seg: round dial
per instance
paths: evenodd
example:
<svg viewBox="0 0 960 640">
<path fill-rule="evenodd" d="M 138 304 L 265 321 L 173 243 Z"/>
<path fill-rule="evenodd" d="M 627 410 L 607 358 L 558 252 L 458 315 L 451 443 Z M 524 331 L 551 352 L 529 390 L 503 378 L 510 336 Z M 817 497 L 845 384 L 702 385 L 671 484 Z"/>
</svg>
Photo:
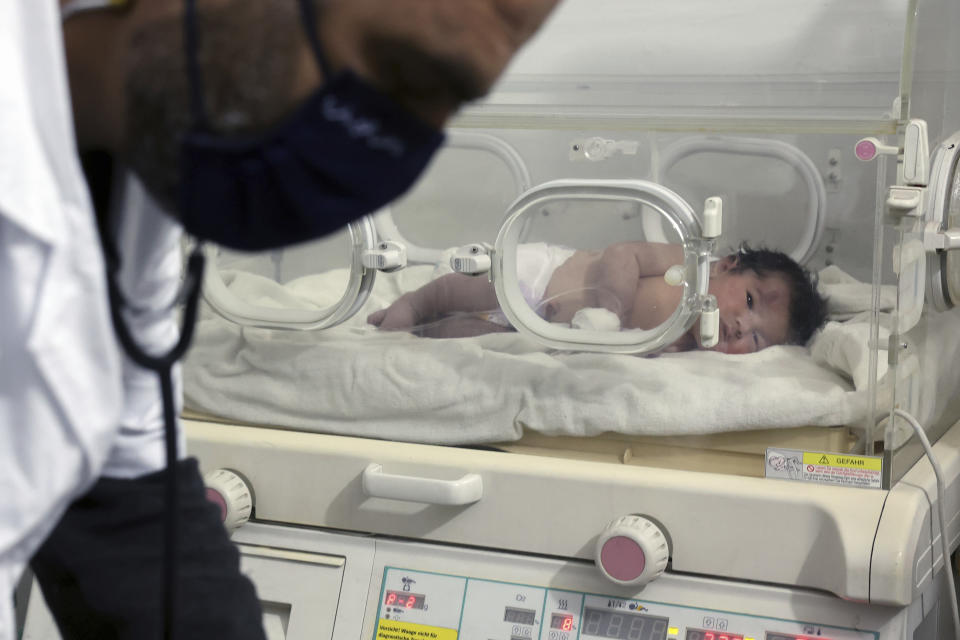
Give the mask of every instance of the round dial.
<svg viewBox="0 0 960 640">
<path fill-rule="evenodd" d="M 666 567 L 669 555 L 669 550 L 666 537 L 658 525 L 643 516 L 629 515 L 613 520 L 600 534 L 597 541 L 595 562 L 602 573 L 615 584 L 639 586 L 648 583 L 663 573 Z"/>
<path fill-rule="evenodd" d="M 225 469 L 218 469 L 206 474 L 204 478 L 207 499 L 219 507 L 222 522 L 227 530 L 231 532 L 246 523 L 249 519 L 253 505 L 253 498 L 252 493 L 245 480 L 236 473 Z"/>
</svg>

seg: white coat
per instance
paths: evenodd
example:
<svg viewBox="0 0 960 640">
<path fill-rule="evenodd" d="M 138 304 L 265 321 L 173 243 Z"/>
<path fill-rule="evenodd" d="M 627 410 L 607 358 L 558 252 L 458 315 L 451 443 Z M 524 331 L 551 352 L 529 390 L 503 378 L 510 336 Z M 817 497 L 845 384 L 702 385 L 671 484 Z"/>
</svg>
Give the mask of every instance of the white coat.
<svg viewBox="0 0 960 640">
<path fill-rule="evenodd" d="M 76 152 L 58 6 L 54 0 L 25 0 L 0 3 L 0 182 L 0 512 L 0 640 L 12 640 L 14 635 L 9 595 L 25 565 L 72 500 L 89 487 L 98 476 L 134 477 L 163 467 L 161 404 L 154 374 L 135 370 L 121 359 L 109 317 L 104 270 L 91 204 Z M 152 351 L 160 350 L 177 339 L 169 307 L 170 287 L 176 288 L 178 228 L 159 215 L 131 186 L 126 199 L 143 212 L 121 228 L 123 252 L 135 267 L 121 279 L 129 296 L 147 295 L 133 321 L 135 335 Z M 151 237 L 153 251 L 132 250 Z"/>
<path fill-rule="evenodd" d="M 179 290 L 182 261 L 180 247 L 182 228 L 149 197 L 139 181 L 129 174 L 121 188 L 119 200 L 113 203 L 118 228 L 114 231 L 121 260 L 120 286 L 131 307 L 124 310 L 124 317 L 139 346 L 151 355 L 159 355 L 169 350 L 178 340 L 179 328 L 174 307 Z M 123 400 L 119 429 L 101 475 L 116 478 L 132 478 L 165 468 L 164 427 L 161 392 L 157 374 L 141 368 L 124 355 L 122 360 Z M 182 405 L 180 363 L 172 369 L 177 414 Z M 178 456 L 183 458 L 185 445 L 178 418 Z"/>
</svg>

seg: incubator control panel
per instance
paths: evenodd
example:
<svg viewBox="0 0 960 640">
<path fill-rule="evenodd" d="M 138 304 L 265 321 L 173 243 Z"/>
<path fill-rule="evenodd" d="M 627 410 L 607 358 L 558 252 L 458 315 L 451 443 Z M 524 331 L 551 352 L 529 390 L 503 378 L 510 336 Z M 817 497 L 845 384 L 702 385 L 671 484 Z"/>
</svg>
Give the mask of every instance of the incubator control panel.
<svg viewBox="0 0 960 640">
<path fill-rule="evenodd" d="M 383 576 L 374 640 L 773 640 L 876 640 L 876 633 L 736 613 L 545 587 L 392 567 L 385 567 Z"/>
</svg>

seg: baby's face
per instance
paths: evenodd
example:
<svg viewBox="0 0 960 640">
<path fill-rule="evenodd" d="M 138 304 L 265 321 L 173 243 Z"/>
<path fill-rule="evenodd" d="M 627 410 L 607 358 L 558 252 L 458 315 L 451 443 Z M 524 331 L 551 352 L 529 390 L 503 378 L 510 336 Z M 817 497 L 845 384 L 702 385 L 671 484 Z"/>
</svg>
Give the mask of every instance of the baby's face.
<svg viewBox="0 0 960 640">
<path fill-rule="evenodd" d="M 762 278 L 750 269 L 737 272 L 720 264 L 710 279 L 709 292 L 716 296 L 720 317 L 720 341 L 712 350 L 735 354 L 749 353 L 787 341 L 789 326 L 789 307 L 790 291 L 786 279 L 776 274 Z"/>
</svg>

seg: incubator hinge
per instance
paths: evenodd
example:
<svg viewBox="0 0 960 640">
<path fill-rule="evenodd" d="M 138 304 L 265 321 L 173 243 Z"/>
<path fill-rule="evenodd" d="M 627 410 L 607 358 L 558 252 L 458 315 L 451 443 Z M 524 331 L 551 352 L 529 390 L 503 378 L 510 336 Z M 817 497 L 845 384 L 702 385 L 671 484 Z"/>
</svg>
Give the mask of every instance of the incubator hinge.
<svg viewBox="0 0 960 640">
<path fill-rule="evenodd" d="M 895 367 L 899 364 L 900 358 L 900 353 L 906 351 L 908 348 L 908 343 L 897 333 L 891 333 L 888 339 L 887 348 L 886 346 L 888 365 L 891 367 Z"/>
<path fill-rule="evenodd" d="M 930 222 L 925 227 L 923 231 L 923 241 L 924 249 L 928 252 L 933 252 L 960 249 L 960 229 L 954 228 L 944 230 L 938 222 Z"/>
<path fill-rule="evenodd" d="M 889 215 L 898 219 L 906 216 L 918 217 L 922 215 L 922 207 L 923 197 L 925 189 L 923 187 L 911 186 L 892 186 L 888 188 L 886 203 L 886 208 Z"/>
<path fill-rule="evenodd" d="M 454 272 L 470 275 L 479 275 L 490 271 L 492 264 L 492 258 L 493 250 L 491 246 L 485 243 L 475 243 L 458 248 L 450 259 L 450 265 Z"/>
<path fill-rule="evenodd" d="M 406 247 L 402 244 L 394 241 L 380 241 L 377 245 L 375 249 L 368 249 L 363 252 L 361 258 L 362 263 L 365 268 L 388 272 L 399 270 L 407 265 Z"/>
<path fill-rule="evenodd" d="M 709 294 L 702 297 L 700 301 L 700 330 L 701 346 L 708 349 L 716 346 L 719 342 L 720 334 L 719 321 L 720 319 L 718 306 L 715 296 Z"/>
<path fill-rule="evenodd" d="M 887 352 L 887 357 L 888 365 L 892 367 L 896 366 L 899 362 L 900 358 L 900 353 L 907 350 L 909 346 L 899 333 L 891 333 L 885 342 L 871 338 L 868 343 L 869 348 Z"/>
</svg>

